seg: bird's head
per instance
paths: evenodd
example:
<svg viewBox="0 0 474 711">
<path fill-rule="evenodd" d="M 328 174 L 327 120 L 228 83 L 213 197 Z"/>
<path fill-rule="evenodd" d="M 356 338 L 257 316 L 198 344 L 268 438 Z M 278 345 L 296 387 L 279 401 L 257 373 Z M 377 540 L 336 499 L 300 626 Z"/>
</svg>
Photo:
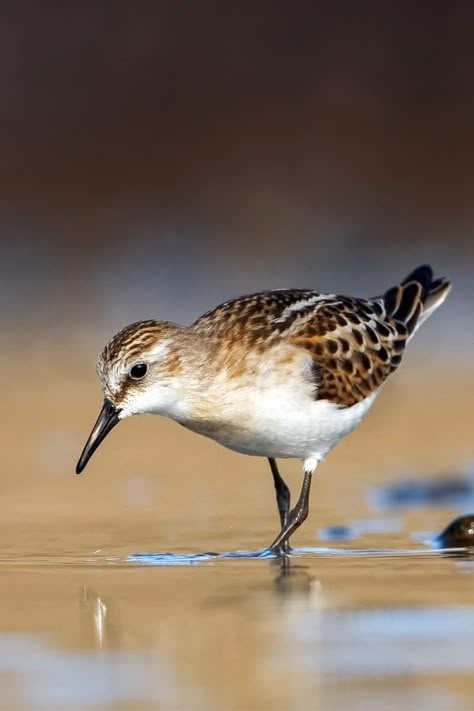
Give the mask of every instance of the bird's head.
<svg viewBox="0 0 474 711">
<path fill-rule="evenodd" d="M 97 366 L 97 371 L 104 397 L 104 403 L 102 409 L 84 448 L 76 468 L 76 473 L 82 472 L 91 456 L 109 432 L 120 420 L 132 415 L 147 413 L 154 413 L 179 418 L 183 396 L 182 373 L 183 365 L 182 350 L 186 343 L 189 329 L 167 322 L 150 320 L 134 323 L 121 330 L 109 341 L 99 356 Z"/>
</svg>

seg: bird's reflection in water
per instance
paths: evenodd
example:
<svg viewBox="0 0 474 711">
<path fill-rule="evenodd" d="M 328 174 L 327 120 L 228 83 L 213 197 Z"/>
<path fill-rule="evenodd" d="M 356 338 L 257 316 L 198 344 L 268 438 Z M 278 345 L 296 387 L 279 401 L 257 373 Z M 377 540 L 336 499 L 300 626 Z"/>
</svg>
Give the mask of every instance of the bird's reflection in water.
<svg viewBox="0 0 474 711">
<path fill-rule="evenodd" d="M 276 595 L 279 602 L 300 602 L 304 600 L 312 606 L 321 607 L 322 584 L 311 572 L 311 567 L 303 565 L 300 556 L 293 557 L 286 555 L 268 558 L 268 567 L 271 574 L 269 583 L 271 589 Z M 92 627 L 94 640 L 94 647 L 98 649 L 107 649 L 116 645 L 118 634 L 110 613 L 110 605 L 90 587 L 85 586 L 81 589 L 80 604 L 87 616 L 88 622 Z M 213 604 L 216 604 L 217 598 L 213 598 Z M 229 600 L 226 594 L 225 599 L 227 604 Z M 268 583 L 265 587 L 269 590 Z"/>
<path fill-rule="evenodd" d="M 293 559 L 286 555 L 272 561 L 272 565 L 279 570 L 273 580 L 274 590 L 281 599 L 304 600 L 313 601 L 315 597 L 319 599 L 321 591 L 321 584 L 319 580 L 310 574 L 311 567 L 302 565 L 300 558 Z"/>
</svg>

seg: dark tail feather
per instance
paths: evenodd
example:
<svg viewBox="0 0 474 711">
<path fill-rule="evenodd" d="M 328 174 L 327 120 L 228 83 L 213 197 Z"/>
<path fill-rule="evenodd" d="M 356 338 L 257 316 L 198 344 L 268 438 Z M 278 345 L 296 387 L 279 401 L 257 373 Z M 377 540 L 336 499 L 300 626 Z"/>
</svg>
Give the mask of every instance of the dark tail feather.
<svg viewBox="0 0 474 711">
<path fill-rule="evenodd" d="M 433 272 L 430 266 L 424 265 L 417 268 L 404 279 L 400 285 L 392 287 L 382 296 L 387 316 L 394 320 L 403 323 L 411 334 L 439 307 L 448 294 L 451 287 L 450 283 L 445 277 L 433 279 Z"/>
<path fill-rule="evenodd" d="M 426 292 L 428 291 L 433 281 L 433 271 L 430 265 L 423 265 L 418 267 L 409 274 L 401 283 L 402 286 L 411 282 L 416 282 L 420 284 Z"/>
</svg>

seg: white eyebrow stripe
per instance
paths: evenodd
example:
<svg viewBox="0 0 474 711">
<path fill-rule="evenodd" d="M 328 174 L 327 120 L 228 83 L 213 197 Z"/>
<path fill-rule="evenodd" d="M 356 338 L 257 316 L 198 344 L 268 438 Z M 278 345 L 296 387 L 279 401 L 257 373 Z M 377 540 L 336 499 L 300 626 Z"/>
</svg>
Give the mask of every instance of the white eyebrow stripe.
<svg viewBox="0 0 474 711">
<path fill-rule="evenodd" d="M 143 357 L 145 359 L 150 356 L 158 358 L 163 356 L 168 351 L 170 343 L 170 339 L 164 339 L 158 341 L 153 347 L 145 352 Z"/>
</svg>

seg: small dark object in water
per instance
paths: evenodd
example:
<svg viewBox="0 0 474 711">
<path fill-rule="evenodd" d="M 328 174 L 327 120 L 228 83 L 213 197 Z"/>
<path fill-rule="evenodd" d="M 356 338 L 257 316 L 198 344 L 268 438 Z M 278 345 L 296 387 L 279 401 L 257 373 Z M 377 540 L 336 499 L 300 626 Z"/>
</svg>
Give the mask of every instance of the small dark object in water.
<svg viewBox="0 0 474 711">
<path fill-rule="evenodd" d="M 444 548 L 474 547 L 474 514 L 469 514 L 456 517 L 435 539 L 435 544 Z"/>
</svg>

